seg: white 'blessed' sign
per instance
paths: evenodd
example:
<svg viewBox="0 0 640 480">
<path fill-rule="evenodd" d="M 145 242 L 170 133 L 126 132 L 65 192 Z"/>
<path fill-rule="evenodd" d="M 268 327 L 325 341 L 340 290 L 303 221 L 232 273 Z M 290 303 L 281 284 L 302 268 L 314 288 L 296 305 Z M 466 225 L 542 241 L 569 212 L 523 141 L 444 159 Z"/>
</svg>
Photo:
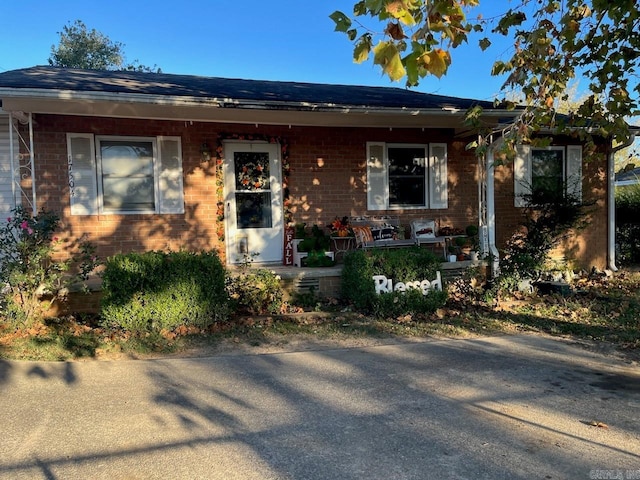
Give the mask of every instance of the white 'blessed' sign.
<svg viewBox="0 0 640 480">
<path fill-rule="evenodd" d="M 383 275 L 374 275 L 373 278 L 374 281 L 376 294 L 389 293 L 396 291 L 400 292 L 404 292 L 412 289 L 421 290 L 423 295 L 427 295 L 431 289 L 442 290 L 442 284 L 439 270 L 436 274 L 436 279 L 432 281 L 427 280 L 404 282 L 398 282 L 394 284 L 392 279 L 390 279 Z"/>
</svg>

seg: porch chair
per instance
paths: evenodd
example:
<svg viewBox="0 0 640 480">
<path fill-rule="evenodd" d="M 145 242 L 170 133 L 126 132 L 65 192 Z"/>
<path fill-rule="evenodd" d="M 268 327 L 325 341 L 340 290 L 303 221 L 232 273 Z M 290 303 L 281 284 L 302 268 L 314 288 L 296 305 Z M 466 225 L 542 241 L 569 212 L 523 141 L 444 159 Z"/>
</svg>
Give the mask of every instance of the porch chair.
<svg viewBox="0 0 640 480">
<path fill-rule="evenodd" d="M 418 246 L 424 245 L 428 245 L 433 247 L 438 246 L 442 246 L 443 252 L 443 257 L 446 258 L 446 238 L 444 237 L 437 236 L 436 225 L 436 221 L 431 219 L 419 219 L 415 220 L 412 220 L 410 224 L 411 230 L 411 237 Z"/>
</svg>

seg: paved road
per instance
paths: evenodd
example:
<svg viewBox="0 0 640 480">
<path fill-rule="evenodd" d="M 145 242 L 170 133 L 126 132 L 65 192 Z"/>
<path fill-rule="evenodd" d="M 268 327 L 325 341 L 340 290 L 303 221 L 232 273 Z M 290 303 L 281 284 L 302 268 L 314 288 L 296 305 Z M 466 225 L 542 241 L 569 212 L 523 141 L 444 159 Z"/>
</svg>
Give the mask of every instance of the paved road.
<svg viewBox="0 0 640 480">
<path fill-rule="evenodd" d="M 207 358 L 57 363 L 0 362 L 0 478 L 17 479 L 385 479 L 547 479 L 640 478 L 640 367 L 560 342 L 531 335 L 467 340 L 433 340 L 381 346 L 254 355 L 223 355 Z"/>
</svg>

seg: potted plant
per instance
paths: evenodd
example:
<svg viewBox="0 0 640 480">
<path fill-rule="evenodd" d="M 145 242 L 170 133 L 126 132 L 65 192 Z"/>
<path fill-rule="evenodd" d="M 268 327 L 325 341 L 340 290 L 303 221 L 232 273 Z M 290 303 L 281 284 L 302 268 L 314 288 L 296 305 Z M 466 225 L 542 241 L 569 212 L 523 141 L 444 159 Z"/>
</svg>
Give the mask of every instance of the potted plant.
<svg viewBox="0 0 640 480">
<path fill-rule="evenodd" d="M 479 230 L 477 225 L 468 225 L 465 230 L 465 232 L 469 240 L 471 246 L 471 250 L 469 254 L 470 260 L 474 261 L 478 261 L 479 239 Z"/>
<path fill-rule="evenodd" d="M 304 239 L 306 236 L 306 223 L 296 223 L 294 226 L 294 239 Z"/>
<path fill-rule="evenodd" d="M 449 245 L 447 249 L 448 251 L 448 258 L 447 258 L 449 262 L 455 262 L 457 261 L 456 248 L 454 245 Z"/>
<path fill-rule="evenodd" d="M 310 251 L 307 256 L 301 259 L 302 266 L 307 267 L 324 267 L 333 266 L 335 262 L 331 254 L 333 252 L 317 251 Z"/>
<path fill-rule="evenodd" d="M 333 264 L 333 252 L 328 251 L 330 246 L 329 239 L 318 225 L 314 225 L 311 230 L 311 234 L 306 236 L 300 242 L 297 246 L 297 251 L 294 255 L 294 265 L 299 266 L 329 266 Z M 318 257 L 326 257 L 331 263 L 324 261 L 311 260 Z"/>
<path fill-rule="evenodd" d="M 331 232 L 330 235 L 333 237 L 344 237 L 353 236 L 353 232 L 349 223 L 349 217 L 343 216 L 342 218 L 336 217 L 334 221 L 330 224 L 328 226 Z"/>
</svg>

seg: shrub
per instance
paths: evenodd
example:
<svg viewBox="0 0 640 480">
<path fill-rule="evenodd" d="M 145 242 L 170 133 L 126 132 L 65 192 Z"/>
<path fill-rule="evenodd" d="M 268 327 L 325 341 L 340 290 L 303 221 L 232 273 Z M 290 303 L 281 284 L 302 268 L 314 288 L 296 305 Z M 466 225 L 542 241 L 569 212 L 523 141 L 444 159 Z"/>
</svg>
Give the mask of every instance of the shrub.
<svg viewBox="0 0 640 480">
<path fill-rule="evenodd" d="M 627 224 L 640 225 L 640 218 L 638 218 L 638 212 L 640 208 L 640 184 L 619 187 L 616 187 L 615 192 L 616 216 L 616 223 L 621 224 Z"/>
<path fill-rule="evenodd" d="M 616 250 L 617 261 L 622 265 L 636 265 L 640 263 L 640 225 L 636 225 L 628 223 L 624 224 L 616 224 Z"/>
<path fill-rule="evenodd" d="M 446 292 L 442 291 L 433 291 L 424 296 L 420 290 L 409 290 L 403 293 L 397 292 L 377 295 L 373 308 L 373 315 L 377 317 L 390 317 L 394 318 L 409 314 L 412 315 L 423 313 L 432 313 L 445 304 L 447 296 Z"/>
<path fill-rule="evenodd" d="M 616 215 L 616 227 L 617 259 L 621 264 L 635 264 L 640 263 L 640 217 L 637 215 L 640 210 L 640 184 L 617 187 L 615 191 Z"/>
<path fill-rule="evenodd" d="M 526 197 L 527 205 L 521 230 L 515 233 L 508 241 L 500 263 L 500 274 L 496 283 L 502 289 L 512 289 L 522 278 L 537 279 L 541 273 L 547 270 L 548 254 L 567 234 L 570 229 L 579 229 L 585 227 L 585 213 L 589 203 L 585 202 L 581 203 L 573 196 L 567 192 L 567 187 L 561 189 L 562 193 L 552 196 L 546 201 L 535 201 L 533 196 Z"/>
<path fill-rule="evenodd" d="M 212 252 L 193 253 L 187 252 L 173 252 L 167 253 L 152 251 L 153 252 L 121 254 L 108 258 L 103 276 L 103 294 L 101 310 L 102 322 L 106 327 L 119 327 L 138 333 L 172 330 L 179 326 L 193 326 L 205 328 L 216 322 L 226 320 L 229 312 L 228 299 L 225 289 L 225 270 L 216 253 Z"/>
<path fill-rule="evenodd" d="M 342 272 L 341 284 L 342 298 L 353 303 L 357 309 L 367 311 L 372 308 L 376 296 L 373 278 L 373 262 L 370 253 L 361 249 L 347 252 L 344 257 L 344 264 Z"/>
<path fill-rule="evenodd" d="M 238 275 L 230 276 L 227 281 L 227 291 L 231 300 L 231 305 L 234 312 L 257 315 L 264 314 L 275 314 L 280 313 L 283 306 L 283 299 L 284 295 L 280 282 L 280 277 L 270 270 L 264 269 L 253 269 L 243 268 Z"/>
<path fill-rule="evenodd" d="M 42 300 L 47 297 L 49 305 L 58 300 L 63 300 L 68 289 L 72 285 L 85 280 L 97 265 L 97 258 L 93 255 L 94 247 L 88 242 L 78 242 L 79 252 L 64 261 L 54 261 L 53 256 L 58 239 L 53 236 L 59 225 L 59 218 L 57 214 L 44 210 L 34 217 L 22 207 L 16 207 L 0 231 L 0 279 L 3 286 L 0 303 L 5 313 L 4 318 L 15 326 L 23 325 L 28 326 L 40 319 L 48 307 Z M 68 272 L 75 266 L 78 273 L 72 275 Z"/>
<path fill-rule="evenodd" d="M 356 308 L 364 312 L 371 313 L 379 317 L 393 317 L 406 314 L 425 313 L 433 312 L 446 301 L 446 293 L 442 291 L 431 290 L 426 296 L 420 291 L 411 290 L 406 292 L 399 292 L 376 294 L 373 279 L 373 275 L 383 275 L 396 281 L 408 282 L 417 280 L 434 279 L 441 262 L 433 253 L 425 249 L 415 247 L 406 249 L 383 249 L 361 250 L 352 251 L 345 255 L 342 276 L 342 297 L 353 303 Z"/>
</svg>

